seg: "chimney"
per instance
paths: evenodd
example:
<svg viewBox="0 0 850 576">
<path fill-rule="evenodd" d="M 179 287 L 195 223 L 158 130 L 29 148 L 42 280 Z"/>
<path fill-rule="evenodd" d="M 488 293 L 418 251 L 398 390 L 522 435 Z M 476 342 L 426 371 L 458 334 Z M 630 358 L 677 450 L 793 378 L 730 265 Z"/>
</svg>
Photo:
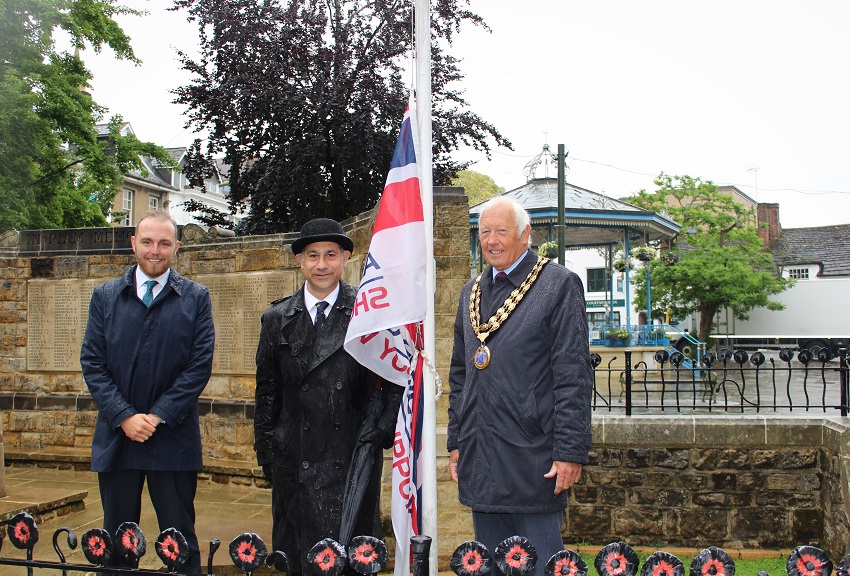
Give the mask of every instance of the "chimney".
<svg viewBox="0 0 850 576">
<path fill-rule="evenodd" d="M 769 246 L 774 241 L 779 238 L 781 232 L 781 228 L 779 220 L 779 203 L 758 203 L 757 208 L 757 215 L 759 234 L 765 246 Z"/>
</svg>

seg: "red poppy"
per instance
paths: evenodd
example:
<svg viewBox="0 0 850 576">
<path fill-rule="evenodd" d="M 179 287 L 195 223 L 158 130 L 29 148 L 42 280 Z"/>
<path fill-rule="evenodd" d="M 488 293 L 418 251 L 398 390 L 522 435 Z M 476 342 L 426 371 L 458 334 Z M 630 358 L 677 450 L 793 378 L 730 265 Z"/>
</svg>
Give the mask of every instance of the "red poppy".
<svg viewBox="0 0 850 576">
<path fill-rule="evenodd" d="M 536 550 L 528 539 L 516 535 L 505 540 L 498 545 L 494 553 L 495 560 L 501 571 L 507 576 L 523 576 L 531 571 L 536 564 L 538 558 Z"/>
<path fill-rule="evenodd" d="M 185 562 L 188 558 L 189 554 L 188 545 L 184 536 L 179 531 L 174 528 L 169 528 L 162 532 L 157 539 L 155 549 L 159 558 L 171 569 Z"/>
<path fill-rule="evenodd" d="M 582 558 L 574 550 L 564 550 L 556 553 L 549 560 L 545 568 L 545 572 L 547 576 L 586 576 L 588 567 Z"/>
<path fill-rule="evenodd" d="M 126 522 L 121 524 L 116 532 L 115 543 L 116 553 L 121 557 L 127 557 L 133 560 L 137 560 L 146 554 L 146 541 L 143 533 L 137 524 L 133 522 Z"/>
<path fill-rule="evenodd" d="M 378 539 L 370 536 L 358 536 L 353 538 L 348 549 L 348 556 L 351 567 L 360 574 L 375 574 L 383 569 L 388 562 L 388 555 L 385 543 Z"/>
<path fill-rule="evenodd" d="M 244 572 L 249 573 L 262 566 L 268 555 L 266 546 L 262 539 L 256 534 L 252 533 L 243 533 L 232 540 L 229 546 L 229 552 L 234 565 Z"/>
<path fill-rule="evenodd" d="M 635 576 L 639 563 L 639 558 L 632 548 L 623 541 L 608 544 L 597 554 L 594 564 L 597 571 L 601 576 Z"/>
<path fill-rule="evenodd" d="M 102 565 L 111 557 L 113 545 L 112 540 L 109 534 L 106 530 L 99 528 L 93 528 L 84 533 L 82 537 L 82 546 L 85 557 L 91 564 Z"/>
<path fill-rule="evenodd" d="M 641 576 L 684 576 L 684 567 L 681 561 L 675 556 L 667 552 L 659 551 L 649 556 L 644 563 L 641 572 Z"/>
<path fill-rule="evenodd" d="M 734 562 L 728 554 L 721 549 L 712 546 L 702 551 L 696 555 L 690 566 L 690 576 L 735 576 L 735 567 Z"/>
<path fill-rule="evenodd" d="M 481 576 L 489 574 L 492 560 L 490 553 L 485 546 L 478 542 L 474 541 L 470 541 L 462 544 L 456 549 L 450 560 L 450 565 L 453 571 L 459 576 Z"/>
<path fill-rule="evenodd" d="M 341 573 L 345 566 L 347 555 L 343 546 L 334 540 L 330 539 L 325 539 L 315 544 L 307 555 L 307 560 L 309 564 L 317 567 L 324 576 L 337 576 Z"/>
<path fill-rule="evenodd" d="M 800 546 L 793 551 L 786 563 L 786 570 L 789 576 L 829 576 L 832 571 L 832 562 L 827 554 L 821 549 L 810 546 Z"/>
<path fill-rule="evenodd" d="M 20 512 L 10 519 L 7 529 L 10 541 L 17 549 L 30 549 L 34 547 L 38 541 L 39 537 L 38 529 L 32 516 L 25 512 Z"/>
</svg>

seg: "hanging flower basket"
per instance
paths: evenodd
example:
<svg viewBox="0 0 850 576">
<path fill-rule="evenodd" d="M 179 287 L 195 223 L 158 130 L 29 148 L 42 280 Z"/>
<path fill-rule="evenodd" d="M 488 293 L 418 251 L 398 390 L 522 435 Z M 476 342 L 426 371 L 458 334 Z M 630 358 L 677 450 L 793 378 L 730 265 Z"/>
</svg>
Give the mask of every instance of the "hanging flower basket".
<svg viewBox="0 0 850 576">
<path fill-rule="evenodd" d="M 670 266 L 677 264 L 680 260 L 680 256 L 675 252 L 665 251 L 661 256 L 662 261 L 665 265 Z"/>
<path fill-rule="evenodd" d="M 620 273 L 625 272 L 626 268 L 627 261 L 621 258 L 617 258 L 617 259 L 613 261 L 612 266 L 613 270 Z M 634 268 L 634 263 L 630 258 L 628 261 L 628 265 L 629 269 Z"/>
<path fill-rule="evenodd" d="M 649 262 L 654 258 L 656 253 L 654 249 L 653 249 L 648 246 L 641 246 L 634 249 L 633 252 L 634 257 L 643 262 Z"/>
</svg>

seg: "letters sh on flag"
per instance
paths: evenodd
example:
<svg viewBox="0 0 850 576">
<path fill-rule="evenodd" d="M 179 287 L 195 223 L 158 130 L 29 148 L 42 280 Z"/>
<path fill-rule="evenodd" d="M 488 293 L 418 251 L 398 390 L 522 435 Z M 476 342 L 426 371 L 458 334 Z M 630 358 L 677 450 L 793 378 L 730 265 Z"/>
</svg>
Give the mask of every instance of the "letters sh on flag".
<svg viewBox="0 0 850 576">
<path fill-rule="evenodd" d="M 419 504 L 422 490 L 418 462 L 421 446 L 422 412 L 422 357 L 414 354 L 417 349 L 422 350 L 422 324 L 426 315 L 426 235 L 415 150 L 415 109 L 412 101 L 405 113 L 384 190 L 379 205 L 370 248 L 365 260 L 364 270 L 345 340 L 344 347 L 357 361 L 383 378 L 406 388 L 397 421 L 393 449 L 392 486 L 392 521 L 396 539 L 395 575 L 409 574 L 409 541 L 411 536 L 421 534 Z M 412 366 L 414 355 L 419 360 Z"/>
</svg>

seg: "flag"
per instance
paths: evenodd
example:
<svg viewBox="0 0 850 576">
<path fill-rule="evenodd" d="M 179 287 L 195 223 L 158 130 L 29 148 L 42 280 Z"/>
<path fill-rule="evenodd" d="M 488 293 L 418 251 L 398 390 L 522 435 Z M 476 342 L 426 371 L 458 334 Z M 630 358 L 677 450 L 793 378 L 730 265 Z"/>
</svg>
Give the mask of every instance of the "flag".
<svg viewBox="0 0 850 576">
<path fill-rule="evenodd" d="M 421 448 L 422 412 L 422 357 L 416 353 L 423 348 L 422 324 L 426 315 L 426 236 L 415 149 L 415 111 L 412 102 L 405 113 L 383 193 L 379 205 L 369 251 L 365 258 L 364 269 L 344 344 L 346 351 L 362 364 L 384 379 L 406 388 L 398 415 L 393 448 L 392 485 L 392 519 L 396 542 L 395 575 L 409 574 L 409 537 L 421 533 L 420 501 L 422 488 L 418 460 Z"/>
</svg>

